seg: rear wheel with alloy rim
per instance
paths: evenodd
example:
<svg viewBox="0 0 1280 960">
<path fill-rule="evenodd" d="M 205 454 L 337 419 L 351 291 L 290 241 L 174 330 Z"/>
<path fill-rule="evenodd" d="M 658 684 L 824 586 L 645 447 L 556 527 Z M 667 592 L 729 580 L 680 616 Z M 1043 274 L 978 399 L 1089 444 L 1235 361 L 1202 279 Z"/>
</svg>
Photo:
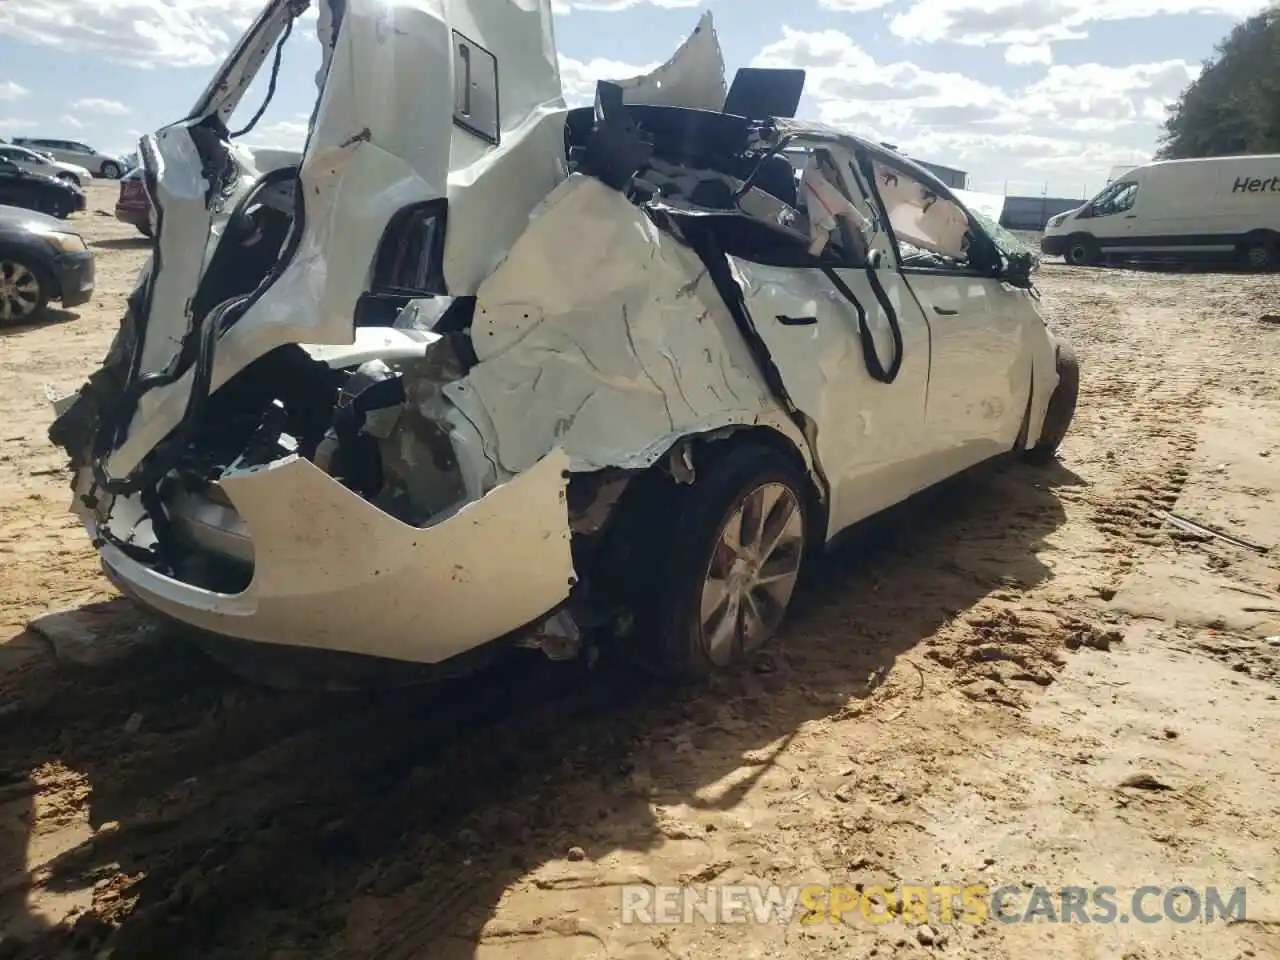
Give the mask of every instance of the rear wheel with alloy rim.
<svg viewBox="0 0 1280 960">
<path fill-rule="evenodd" d="M 100 171 L 101 175 L 105 178 L 114 180 L 119 178 L 122 173 L 121 167 L 113 161 L 107 161 L 102 164 Z"/>
<path fill-rule="evenodd" d="M 38 270 L 22 259 L 12 255 L 0 253 L 0 324 L 19 323 L 36 316 L 48 302 L 49 292 Z"/>
<path fill-rule="evenodd" d="M 675 524 L 668 545 L 666 570 L 659 580 L 645 633 L 658 642 L 659 666 L 666 675 L 692 680 L 745 659 L 772 638 L 784 620 L 801 572 L 809 533 L 807 486 L 785 456 L 767 447 L 745 443 L 700 469 L 694 485 L 677 491 L 681 505 L 666 522 Z"/>
</svg>

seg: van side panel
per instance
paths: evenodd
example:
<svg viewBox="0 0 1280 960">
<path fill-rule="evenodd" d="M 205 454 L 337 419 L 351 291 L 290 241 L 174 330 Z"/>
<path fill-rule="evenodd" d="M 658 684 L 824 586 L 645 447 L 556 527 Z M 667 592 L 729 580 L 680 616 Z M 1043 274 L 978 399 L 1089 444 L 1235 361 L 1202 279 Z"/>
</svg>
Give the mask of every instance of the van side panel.
<svg viewBox="0 0 1280 960">
<path fill-rule="evenodd" d="M 1280 154 L 1157 162 L 1133 169 L 1108 183 L 1108 189 L 1122 183 L 1139 184 L 1132 208 L 1105 216 L 1072 217 L 1046 233 L 1046 237 L 1089 234 L 1104 255 L 1183 260 L 1233 258 L 1245 242 L 1268 232 L 1280 246 Z"/>
</svg>

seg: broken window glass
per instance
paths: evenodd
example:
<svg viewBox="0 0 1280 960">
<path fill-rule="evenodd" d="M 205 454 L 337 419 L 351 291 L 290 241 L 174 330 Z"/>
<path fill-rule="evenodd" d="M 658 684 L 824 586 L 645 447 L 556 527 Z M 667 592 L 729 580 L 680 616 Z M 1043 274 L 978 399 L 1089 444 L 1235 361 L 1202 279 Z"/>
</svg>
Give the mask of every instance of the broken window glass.
<svg viewBox="0 0 1280 960">
<path fill-rule="evenodd" d="M 932 187 L 905 171 L 873 159 L 876 186 L 889 218 L 898 247 L 899 260 L 905 266 L 968 267 L 971 240 L 969 220 L 961 206 L 936 192 Z"/>
</svg>

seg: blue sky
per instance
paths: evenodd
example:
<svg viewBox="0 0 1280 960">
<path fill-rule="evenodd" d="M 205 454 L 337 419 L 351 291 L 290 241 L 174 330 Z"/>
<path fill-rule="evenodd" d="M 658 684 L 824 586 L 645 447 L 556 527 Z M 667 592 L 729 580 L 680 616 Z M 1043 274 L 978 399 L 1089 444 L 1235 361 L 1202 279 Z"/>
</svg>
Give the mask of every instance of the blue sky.
<svg viewBox="0 0 1280 960">
<path fill-rule="evenodd" d="M 667 58 L 707 8 L 713 11 L 728 65 L 801 66 L 810 71 L 803 113 L 896 144 L 914 156 L 969 170 L 972 189 L 1072 196 L 1099 189 L 1112 165 L 1138 162 L 1150 156 L 1165 106 L 1196 75 L 1200 63 L 1236 22 L 1264 5 L 1257 0 L 554 0 L 566 97 L 579 101 L 589 96 L 596 79 L 626 77 Z M 40 135 L 81 139 L 103 150 L 131 151 L 138 135 L 182 115 L 260 2 L 249 0 L 0 0 L 0 136 Z M 260 143 L 295 146 L 310 110 L 317 54 L 313 19 L 308 19 L 291 42 L 278 95 L 256 134 Z M 254 90 L 245 109 L 251 114 L 261 90 Z"/>
</svg>

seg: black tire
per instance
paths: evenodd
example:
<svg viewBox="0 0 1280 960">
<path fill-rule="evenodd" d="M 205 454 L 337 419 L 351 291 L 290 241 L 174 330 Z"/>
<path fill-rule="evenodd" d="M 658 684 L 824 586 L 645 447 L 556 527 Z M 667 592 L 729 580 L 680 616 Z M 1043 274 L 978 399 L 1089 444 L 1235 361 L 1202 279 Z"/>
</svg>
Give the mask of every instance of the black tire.
<svg viewBox="0 0 1280 960">
<path fill-rule="evenodd" d="M 1276 269 L 1280 264 L 1280 237 L 1264 232 L 1248 236 L 1240 246 L 1239 253 L 1242 262 L 1247 269 L 1259 272 L 1264 272 Z"/>
<path fill-rule="evenodd" d="M 1064 253 L 1064 259 L 1068 264 L 1078 266 L 1092 266 L 1100 262 L 1101 258 L 1100 248 L 1095 240 L 1090 236 L 1083 234 L 1078 234 L 1068 238 Z"/>
<path fill-rule="evenodd" d="M 100 171 L 100 175 L 106 179 L 115 180 L 120 178 L 123 172 L 119 164 L 112 161 L 106 161 L 101 166 Z"/>
<path fill-rule="evenodd" d="M 53 283 L 42 267 L 20 254 L 0 251 L 0 292 L 0 327 L 11 324 L 28 322 L 40 316 L 48 303 L 53 291 Z M 11 282 L 20 284 L 20 295 L 12 295 L 13 291 L 9 286 Z M 27 277 L 35 284 L 34 299 L 26 292 L 30 290 Z"/>
<path fill-rule="evenodd" d="M 1079 364 L 1073 349 L 1067 343 L 1059 343 L 1056 364 L 1059 380 L 1058 384 L 1050 398 L 1037 443 L 1024 453 L 1025 459 L 1031 463 L 1044 464 L 1053 460 L 1071 425 L 1077 405 L 1079 390 Z"/>
<path fill-rule="evenodd" d="M 647 597 L 637 616 L 643 660 L 663 676 L 676 681 L 695 681 L 745 658 L 770 640 L 785 617 L 805 555 L 812 540 L 810 486 L 783 453 L 756 442 L 744 441 L 717 455 L 713 451 L 697 469 L 695 483 L 671 490 L 671 510 L 662 517 L 660 564 Z M 732 597 L 740 594 L 752 598 L 741 610 L 759 610 L 758 630 L 748 635 L 742 625 L 747 619 L 733 616 L 732 637 L 713 655 L 704 639 L 703 601 L 714 561 L 727 564 L 727 549 L 721 541 L 726 525 L 758 491 L 766 505 L 776 493 L 775 510 L 764 518 L 763 529 L 785 529 L 778 551 L 766 555 L 767 563 L 741 555 L 724 574 L 721 582 L 751 584 L 752 569 L 784 571 L 794 562 L 796 575 L 773 583 L 776 588 L 790 584 L 784 600 L 769 596 L 765 587 L 726 589 L 722 620 L 727 624 L 730 610 L 739 609 Z M 792 508 L 796 513 L 795 522 L 782 520 Z"/>
</svg>

